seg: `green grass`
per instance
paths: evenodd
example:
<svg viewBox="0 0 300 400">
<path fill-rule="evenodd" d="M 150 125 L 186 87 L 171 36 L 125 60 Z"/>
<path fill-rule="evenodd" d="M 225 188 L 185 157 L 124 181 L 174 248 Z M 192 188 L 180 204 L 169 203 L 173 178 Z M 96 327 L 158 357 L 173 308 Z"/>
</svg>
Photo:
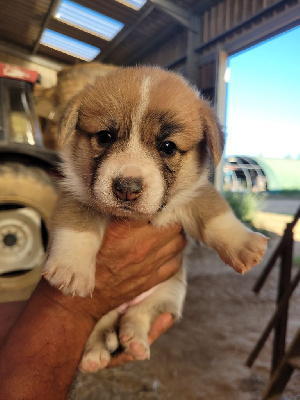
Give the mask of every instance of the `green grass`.
<svg viewBox="0 0 300 400">
<path fill-rule="evenodd" d="M 250 224 L 253 218 L 256 211 L 261 208 L 262 203 L 266 197 L 265 194 L 258 194 L 250 192 L 225 192 L 224 195 L 225 199 L 227 200 L 234 212 L 237 218 L 241 220 L 246 223 Z"/>
<path fill-rule="evenodd" d="M 284 197 L 300 199 L 300 191 L 298 190 L 282 190 L 280 191 L 272 192 L 268 192 L 268 195 L 271 197 L 276 197 L 276 196 L 280 197 L 284 196 Z"/>
</svg>

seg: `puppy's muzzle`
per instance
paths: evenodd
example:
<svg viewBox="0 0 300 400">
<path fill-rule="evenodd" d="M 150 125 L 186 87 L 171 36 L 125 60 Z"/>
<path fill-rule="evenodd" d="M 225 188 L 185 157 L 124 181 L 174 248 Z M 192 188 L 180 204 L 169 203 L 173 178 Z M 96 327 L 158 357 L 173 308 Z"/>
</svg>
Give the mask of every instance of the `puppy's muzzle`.
<svg viewBox="0 0 300 400">
<path fill-rule="evenodd" d="M 142 179 L 140 178 L 134 178 L 128 177 L 126 178 L 122 177 L 118 177 L 120 178 L 116 178 L 113 182 L 113 190 L 114 194 L 119 200 L 126 201 L 131 201 L 135 200 L 141 195 L 143 188 Z"/>
</svg>

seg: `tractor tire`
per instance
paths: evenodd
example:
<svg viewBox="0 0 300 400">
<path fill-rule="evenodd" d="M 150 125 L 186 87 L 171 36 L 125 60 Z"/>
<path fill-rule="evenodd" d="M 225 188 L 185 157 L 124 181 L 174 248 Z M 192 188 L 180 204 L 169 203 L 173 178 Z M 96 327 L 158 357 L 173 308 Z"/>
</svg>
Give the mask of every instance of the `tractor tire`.
<svg viewBox="0 0 300 400">
<path fill-rule="evenodd" d="M 45 261 L 49 234 L 49 220 L 57 199 L 57 189 L 54 181 L 45 170 L 36 166 L 30 166 L 15 162 L 0 163 L 0 302 L 27 300 L 39 281 L 43 265 Z"/>
</svg>

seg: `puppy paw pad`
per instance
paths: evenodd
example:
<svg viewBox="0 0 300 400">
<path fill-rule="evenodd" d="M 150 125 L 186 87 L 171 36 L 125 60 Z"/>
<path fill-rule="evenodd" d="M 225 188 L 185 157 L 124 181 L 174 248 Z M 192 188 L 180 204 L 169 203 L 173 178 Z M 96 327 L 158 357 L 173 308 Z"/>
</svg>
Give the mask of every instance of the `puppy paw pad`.
<svg viewBox="0 0 300 400">
<path fill-rule="evenodd" d="M 82 361 L 80 365 L 80 370 L 83 372 L 94 372 L 98 371 L 100 367 L 100 363 L 95 361 L 89 360 L 88 359 L 83 361 Z"/>
<path fill-rule="evenodd" d="M 91 353 L 89 353 L 83 356 L 79 369 L 83 372 L 96 372 L 101 369 L 105 368 L 108 364 L 110 360 L 110 355 L 108 351 L 106 350 L 101 350 L 99 353 L 99 351 Z"/>
<path fill-rule="evenodd" d="M 142 360 L 149 359 L 150 357 L 150 355 L 149 346 L 139 342 L 138 342 L 133 341 L 129 343 L 128 350 L 133 357 L 138 360 Z"/>
</svg>

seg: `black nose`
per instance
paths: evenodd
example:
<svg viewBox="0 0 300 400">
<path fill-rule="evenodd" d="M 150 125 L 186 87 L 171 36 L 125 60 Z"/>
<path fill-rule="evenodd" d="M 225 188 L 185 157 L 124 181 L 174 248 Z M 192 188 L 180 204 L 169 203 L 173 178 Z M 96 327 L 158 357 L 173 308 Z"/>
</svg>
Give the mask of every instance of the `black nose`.
<svg viewBox="0 0 300 400">
<path fill-rule="evenodd" d="M 142 179 L 138 178 L 124 178 L 120 177 L 122 178 L 116 178 L 113 182 L 113 189 L 115 196 L 119 199 L 123 201 L 130 201 L 135 200 L 139 197 L 141 193 L 143 188 L 142 183 Z"/>
</svg>

